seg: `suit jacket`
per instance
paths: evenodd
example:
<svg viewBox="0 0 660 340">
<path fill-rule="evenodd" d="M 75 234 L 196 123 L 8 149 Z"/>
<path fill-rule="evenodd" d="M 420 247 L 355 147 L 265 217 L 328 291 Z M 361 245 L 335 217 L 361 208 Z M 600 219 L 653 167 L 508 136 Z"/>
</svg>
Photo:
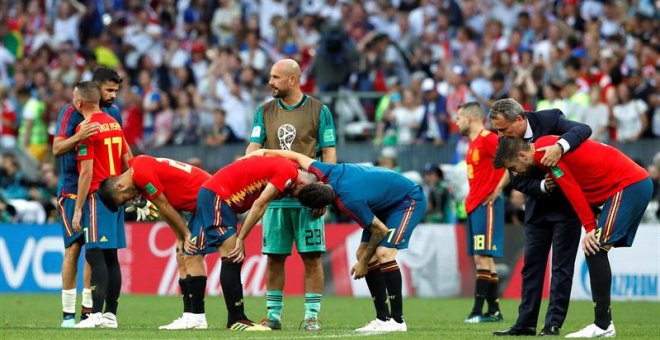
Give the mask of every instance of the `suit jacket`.
<svg viewBox="0 0 660 340">
<path fill-rule="evenodd" d="M 525 224 L 540 224 L 548 222 L 561 222 L 569 218 L 577 220 L 577 215 L 560 189 L 556 187 L 552 192 L 544 193 L 541 189 L 540 183 L 546 173 L 535 168 L 533 172 L 527 175 L 512 176 L 512 184 L 515 189 L 526 194 L 525 213 Z M 571 152 L 583 142 L 588 139 L 592 132 L 588 125 L 568 120 L 560 110 L 552 109 L 526 113 L 533 134 L 532 142 L 545 135 L 560 135 L 570 146 L 569 152 Z"/>
</svg>

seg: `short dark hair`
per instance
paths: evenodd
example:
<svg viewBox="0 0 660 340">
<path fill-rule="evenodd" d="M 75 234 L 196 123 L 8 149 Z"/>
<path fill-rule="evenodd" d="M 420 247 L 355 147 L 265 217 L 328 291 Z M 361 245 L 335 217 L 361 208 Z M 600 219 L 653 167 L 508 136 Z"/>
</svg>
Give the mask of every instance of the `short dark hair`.
<svg viewBox="0 0 660 340">
<path fill-rule="evenodd" d="M 297 195 L 298 199 L 302 205 L 314 209 L 321 208 L 325 207 L 329 205 L 333 202 L 335 194 L 331 187 L 322 183 L 311 183 L 304 186 Z"/>
<path fill-rule="evenodd" d="M 109 210 L 114 211 L 118 211 L 119 204 L 117 201 L 117 192 L 113 189 L 119 177 L 110 177 L 103 180 L 98 187 L 97 191 L 102 202 Z"/>
<path fill-rule="evenodd" d="M 483 119 L 483 111 L 480 104 L 479 103 L 475 101 L 470 101 L 472 102 L 467 102 L 462 104 L 458 106 L 458 109 L 462 109 L 462 110 L 470 115 L 475 116 L 481 116 Z"/>
<path fill-rule="evenodd" d="M 76 87 L 83 101 L 97 103 L 101 100 L 101 95 L 99 86 L 95 83 L 91 81 L 82 81 L 75 84 L 75 89 Z"/>
<path fill-rule="evenodd" d="M 519 151 L 526 151 L 530 149 L 530 144 L 521 138 L 501 138 L 498 144 L 495 156 L 494 163 L 495 168 L 501 168 L 505 167 L 506 163 L 515 157 Z"/>
<path fill-rule="evenodd" d="M 107 82 L 115 82 L 113 83 L 121 84 L 123 80 L 115 70 L 109 68 L 103 67 L 98 67 L 94 72 L 92 77 L 92 81 L 96 83 L 99 86 Z"/>
</svg>

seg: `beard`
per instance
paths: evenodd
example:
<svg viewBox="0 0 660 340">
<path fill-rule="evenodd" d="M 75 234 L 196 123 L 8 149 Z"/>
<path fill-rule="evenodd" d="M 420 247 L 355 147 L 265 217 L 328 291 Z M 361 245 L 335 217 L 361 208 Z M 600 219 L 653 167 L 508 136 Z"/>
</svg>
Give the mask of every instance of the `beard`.
<svg viewBox="0 0 660 340">
<path fill-rule="evenodd" d="M 289 92 L 288 90 L 272 88 L 271 90 L 272 92 L 272 96 L 275 98 L 286 98 Z"/>
<path fill-rule="evenodd" d="M 108 108 L 112 106 L 114 102 L 115 101 L 111 99 L 109 100 L 101 100 L 100 103 L 101 107 L 106 108 Z"/>
</svg>

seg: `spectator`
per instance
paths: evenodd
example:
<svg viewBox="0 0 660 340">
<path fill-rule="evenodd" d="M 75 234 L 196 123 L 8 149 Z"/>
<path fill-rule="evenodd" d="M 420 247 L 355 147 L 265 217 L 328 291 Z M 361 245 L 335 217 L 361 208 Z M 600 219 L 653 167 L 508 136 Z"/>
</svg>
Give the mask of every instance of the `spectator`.
<svg viewBox="0 0 660 340">
<path fill-rule="evenodd" d="M 424 117 L 424 108 L 419 102 L 414 93 L 410 90 L 403 90 L 401 105 L 392 109 L 386 118 L 396 126 L 397 140 L 397 145 L 407 145 L 414 144 L 418 135 L 418 131 Z"/>
<path fill-rule="evenodd" d="M 1 111 L 0 124 L 0 148 L 12 149 L 16 147 L 16 127 L 17 121 L 16 110 L 13 103 L 9 98 L 9 89 L 7 86 L 0 84 L 0 107 Z"/>
<path fill-rule="evenodd" d="M 641 99 L 632 99 L 630 90 L 624 82 L 617 86 L 618 103 L 613 106 L 613 114 L 616 120 L 616 133 L 617 141 L 622 142 L 630 142 L 637 141 L 642 135 L 648 123 L 646 114 L 647 106 Z"/>
<path fill-rule="evenodd" d="M 179 91 L 176 97 L 175 113 L 172 125 L 172 143 L 175 145 L 189 145 L 196 144 L 199 140 L 199 131 L 200 127 L 199 122 L 199 114 L 194 108 L 191 96 L 187 91 Z"/>
<path fill-rule="evenodd" d="M 170 94 L 166 93 L 161 97 L 161 111 L 156 114 L 156 118 L 154 124 L 154 132 L 150 138 L 145 141 L 145 145 L 148 147 L 158 148 L 166 145 L 170 143 L 172 139 L 173 129 L 173 124 L 175 116 L 172 100 Z M 136 115 L 140 113 L 132 113 Z M 132 110 L 135 110 L 133 106 Z"/>
<path fill-rule="evenodd" d="M 590 138 L 601 142 L 608 143 L 609 141 L 609 111 L 608 106 L 600 102 L 600 89 L 596 84 L 590 88 L 590 103 L 580 111 L 576 120 L 588 125 L 593 130 Z"/>
<path fill-rule="evenodd" d="M 215 10 L 211 24 L 212 31 L 217 44 L 222 47 L 234 44 L 236 38 L 233 34 L 233 26 L 239 24 L 241 13 L 240 4 L 237 4 L 235 0 L 220 0 L 218 8 Z"/>
<path fill-rule="evenodd" d="M 217 108 L 214 113 L 214 122 L 212 126 L 206 129 L 203 129 L 203 141 L 205 145 L 210 146 L 220 146 L 226 143 L 230 143 L 241 142 L 242 140 L 236 137 L 234 133 L 230 127 L 226 125 L 225 120 L 225 113 L 223 109 Z"/>
<path fill-rule="evenodd" d="M 20 113 L 21 121 L 19 131 L 19 146 L 25 150 L 38 162 L 43 162 L 46 158 L 48 150 L 48 139 L 46 122 L 44 121 L 45 107 L 44 102 L 32 96 L 30 88 L 20 88 L 17 95 L 18 102 L 21 106 Z"/>
<path fill-rule="evenodd" d="M 423 102 L 424 115 L 418 132 L 417 137 L 421 142 L 431 142 L 437 146 L 441 145 L 447 141 L 448 137 L 448 116 L 445 97 L 439 94 L 435 81 L 431 78 L 427 78 L 422 81 L 421 87 Z"/>
<path fill-rule="evenodd" d="M 452 204 L 451 192 L 444 178 L 444 174 L 441 168 L 437 164 L 427 163 L 424 168 L 424 188 L 426 192 L 428 201 L 427 207 L 427 211 L 424 218 L 424 222 L 429 223 L 452 223 Z"/>
<path fill-rule="evenodd" d="M 2 155 L 2 161 L 0 165 L 0 188 L 3 192 L 3 196 L 8 199 L 28 199 L 28 188 L 23 174 L 20 169 L 20 165 L 15 155 L 7 153 Z"/>
<path fill-rule="evenodd" d="M 59 5 L 58 9 L 58 13 L 53 25 L 53 35 L 51 43 L 53 47 L 68 41 L 71 41 L 76 48 L 80 47 L 79 34 L 79 27 L 82 15 L 83 17 L 87 10 L 86 6 L 82 3 L 76 0 L 62 0 Z"/>
</svg>

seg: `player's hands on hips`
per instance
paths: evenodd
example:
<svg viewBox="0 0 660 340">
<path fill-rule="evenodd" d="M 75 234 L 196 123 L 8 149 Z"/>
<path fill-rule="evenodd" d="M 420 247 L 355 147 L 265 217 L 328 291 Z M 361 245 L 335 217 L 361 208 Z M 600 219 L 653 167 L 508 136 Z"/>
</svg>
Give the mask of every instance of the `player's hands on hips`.
<svg viewBox="0 0 660 340">
<path fill-rule="evenodd" d="M 553 177 L 548 174 L 545 174 L 545 176 L 544 181 L 545 179 L 544 185 L 547 193 L 548 192 L 552 192 L 557 186 L 557 185 Z"/>
<path fill-rule="evenodd" d="M 75 232 L 79 232 L 83 230 L 82 229 L 80 223 L 82 215 L 82 211 L 80 210 L 75 210 L 71 221 L 73 228 Z"/>
<path fill-rule="evenodd" d="M 494 191 L 489 195 L 486 198 L 482 203 L 483 206 L 490 205 L 492 205 L 497 198 L 498 198 L 502 191 L 501 188 L 497 187 L 496 187 Z"/>
<path fill-rule="evenodd" d="M 315 219 L 316 219 L 323 216 L 326 212 L 326 207 L 321 208 L 313 209 L 312 210 L 312 218 Z"/>
<path fill-rule="evenodd" d="M 244 257 L 245 257 L 243 240 L 241 240 L 237 238 L 235 246 L 233 250 L 227 254 L 227 257 L 232 258 L 234 263 L 238 263 L 242 261 L 243 261 Z"/>
<path fill-rule="evenodd" d="M 595 235 L 596 230 L 592 230 L 585 235 L 582 241 L 583 250 L 586 256 L 587 255 L 595 255 L 599 250 L 600 244 L 597 239 Z"/>
<path fill-rule="evenodd" d="M 355 280 L 365 277 L 368 271 L 368 264 L 363 263 L 362 261 L 359 261 L 355 264 L 354 264 L 351 270 L 351 277 L 352 275 Z"/>
<path fill-rule="evenodd" d="M 159 217 L 159 213 L 158 209 L 154 204 L 147 200 L 145 205 L 142 207 L 136 206 L 136 214 L 137 216 L 136 221 L 156 221 Z"/>
<path fill-rule="evenodd" d="M 90 122 L 89 120 L 85 120 L 80 124 L 80 128 L 78 132 L 77 133 L 79 136 L 80 140 L 84 140 L 98 133 L 100 125 L 98 122 Z"/>
<path fill-rule="evenodd" d="M 539 148 L 537 151 L 546 151 L 542 159 L 541 158 L 541 162 L 544 166 L 551 167 L 556 166 L 562 155 L 562 150 L 560 146 L 556 144 Z"/>
</svg>

